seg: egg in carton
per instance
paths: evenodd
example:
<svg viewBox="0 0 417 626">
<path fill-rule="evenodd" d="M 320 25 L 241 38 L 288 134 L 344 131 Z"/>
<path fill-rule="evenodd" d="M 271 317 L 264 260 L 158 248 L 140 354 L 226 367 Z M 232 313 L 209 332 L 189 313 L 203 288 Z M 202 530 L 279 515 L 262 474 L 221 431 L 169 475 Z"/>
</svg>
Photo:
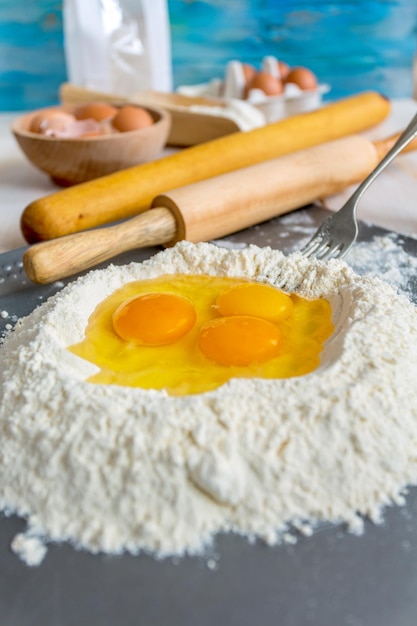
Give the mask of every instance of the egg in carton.
<svg viewBox="0 0 417 626">
<path fill-rule="evenodd" d="M 309 68 L 300 66 L 291 68 L 284 62 L 272 56 L 262 58 L 261 68 L 258 72 L 253 65 L 234 60 L 229 62 L 226 66 L 224 79 L 214 79 L 208 83 L 198 85 L 178 87 L 178 91 L 186 95 L 202 95 L 219 97 L 229 102 L 243 101 L 248 108 L 252 108 L 262 113 L 266 123 L 276 121 L 294 114 L 316 109 L 321 106 L 323 94 L 327 93 L 330 89 L 328 84 L 319 84 L 316 76 Z"/>
</svg>

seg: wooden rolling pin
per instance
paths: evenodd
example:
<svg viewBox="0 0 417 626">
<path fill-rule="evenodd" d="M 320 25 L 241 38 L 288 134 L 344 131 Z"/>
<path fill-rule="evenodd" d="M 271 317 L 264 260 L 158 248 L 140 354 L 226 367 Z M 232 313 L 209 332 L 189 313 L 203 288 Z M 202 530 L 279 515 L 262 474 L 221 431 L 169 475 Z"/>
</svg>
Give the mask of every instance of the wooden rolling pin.
<svg viewBox="0 0 417 626">
<path fill-rule="evenodd" d="M 175 188 L 203 180 L 355 133 L 365 130 L 385 119 L 390 111 L 390 102 L 377 92 L 367 92 L 326 105 L 317 110 L 293 116 L 248 132 L 238 132 L 201 144 L 183 150 L 155 161 L 143 164 L 56 192 L 33 202 L 24 209 L 21 220 L 22 233 L 29 243 L 51 239 L 130 217 L 148 209 L 156 195 Z"/>
<path fill-rule="evenodd" d="M 151 209 L 117 225 L 70 235 L 34 245 L 26 251 L 23 258 L 24 268 L 29 278 L 35 282 L 48 283 L 75 274 L 123 252 L 136 248 L 162 244 L 171 245 L 183 238 L 193 242 L 206 241 L 227 235 L 310 203 L 315 200 L 338 192 L 350 185 L 362 181 L 392 145 L 392 138 L 375 144 L 363 137 L 353 135 L 348 137 L 323 144 L 176 189 L 154 198 Z"/>
</svg>

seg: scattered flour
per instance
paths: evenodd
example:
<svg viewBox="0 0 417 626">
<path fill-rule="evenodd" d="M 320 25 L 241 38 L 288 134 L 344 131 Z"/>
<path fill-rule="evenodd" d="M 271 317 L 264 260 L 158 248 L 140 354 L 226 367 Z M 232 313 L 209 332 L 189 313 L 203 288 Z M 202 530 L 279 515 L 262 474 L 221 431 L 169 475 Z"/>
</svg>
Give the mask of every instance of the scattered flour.
<svg viewBox="0 0 417 626">
<path fill-rule="evenodd" d="M 33 537 L 23 533 L 19 533 L 14 538 L 11 544 L 11 547 L 14 553 L 20 557 L 28 566 L 37 566 L 42 562 L 47 552 L 47 548 L 40 538 L 35 536 Z"/>
<path fill-rule="evenodd" d="M 346 262 L 360 275 L 372 275 L 377 276 L 411 298 L 412 294 L 411 283 L 417 280 L 417 257 L 409 255 L 402 246 L 402 236 L 395 233 L 391 233 L 384 236 L 377 236 L 370 242 L 365 242 L 357 243 L 351 250 L 346 258 Z"/>
<path fill-rule="evenodd" d="M 204 553 L 218 532 L 234 532 L 250 538 L 261 537 L 270 545 L 284 541 L 292 542 L 297 533 L 309 535 L 319 521 L 345 522 L 353 532 L 361 532 L 365 516 L 378 523 L 386 504 L 403 504 L 407 485 L 417 484 L 417 319 L 415 307 L 389 285 L 374 276 L 360 277 L 341 260 L 325 263 L 254 246 L 233 250 L 205 243 L 195 245 L 184 242 L 143 262 L 91 272 L 60 291 L 19 323 L 1 346 L 0 467 L 0 507 L 28 518 L 28 531 L 15 539 L 13 549 L 32 565 L 43 559 L 42 542 L 67 541 L 92 552 L 120 553 L 145 551 L 159 557 Z M 308 376 L 281 380 L 234 379 L 213 392 L 174 398 L 160 391 L 90 384 L 84 381 L 96 368 L 65 350 L 67 346 L 82 339 L 88 317 L 98 303 L 125 282 L 169 273 L 197 273 L 242 276 L 273 283 L 283 277 L 305 297 L 326 297 L 332 306 L 336 330 L 325 346 L 320 367 Z"/>
</svg>

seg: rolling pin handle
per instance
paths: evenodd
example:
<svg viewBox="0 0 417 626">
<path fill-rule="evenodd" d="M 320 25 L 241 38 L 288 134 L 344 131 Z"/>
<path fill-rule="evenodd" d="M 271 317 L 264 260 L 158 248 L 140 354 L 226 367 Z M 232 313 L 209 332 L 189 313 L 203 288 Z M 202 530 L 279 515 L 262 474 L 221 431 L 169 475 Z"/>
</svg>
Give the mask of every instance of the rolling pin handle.
<svg viewBox="0 0 417 626">
<path fill-rule="evenodd" d="M 156 207 L 114 226 L 81 232 L 36 244 L 27 249 L 23 256 L 23 264 L 26 274 L 33 282 L 47 284 L 78 273 L 111 258 L 120 253 L 139 248 L 163 244 L 171 241 L 175 238 L 177 229 L 175 217 L 169 209 L 162 207 Z"/>
</svg>

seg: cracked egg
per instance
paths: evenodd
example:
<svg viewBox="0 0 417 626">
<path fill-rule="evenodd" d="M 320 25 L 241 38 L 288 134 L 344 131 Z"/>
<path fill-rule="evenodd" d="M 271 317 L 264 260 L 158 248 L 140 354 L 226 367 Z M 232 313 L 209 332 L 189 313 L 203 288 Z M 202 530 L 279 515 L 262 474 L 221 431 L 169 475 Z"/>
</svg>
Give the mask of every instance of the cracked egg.
<svg viewBox="0 0 417 626">
<path fill-rule="evenodd" d="M 71 352 L 95 364 L 101 370 L 88 379 L 90 383 L 107 384 L 166 390 L 169 395 L 182 395 L 206 392 L 216 388 L 233 378 L 283 378 L 306 375 L 319 365 L 319 357 L 324 342 L 333 331 L 331 305 L 324 299 L 309 300 L 294 294 L 288 294 L 268 284 L 253 282 L 240 278 L 200 275 L 166 275 L 157 278 L 131 282 L 118 289 L 100 303 L 90 317 L 83 340 L 69 348 Z"/>
</svg>

